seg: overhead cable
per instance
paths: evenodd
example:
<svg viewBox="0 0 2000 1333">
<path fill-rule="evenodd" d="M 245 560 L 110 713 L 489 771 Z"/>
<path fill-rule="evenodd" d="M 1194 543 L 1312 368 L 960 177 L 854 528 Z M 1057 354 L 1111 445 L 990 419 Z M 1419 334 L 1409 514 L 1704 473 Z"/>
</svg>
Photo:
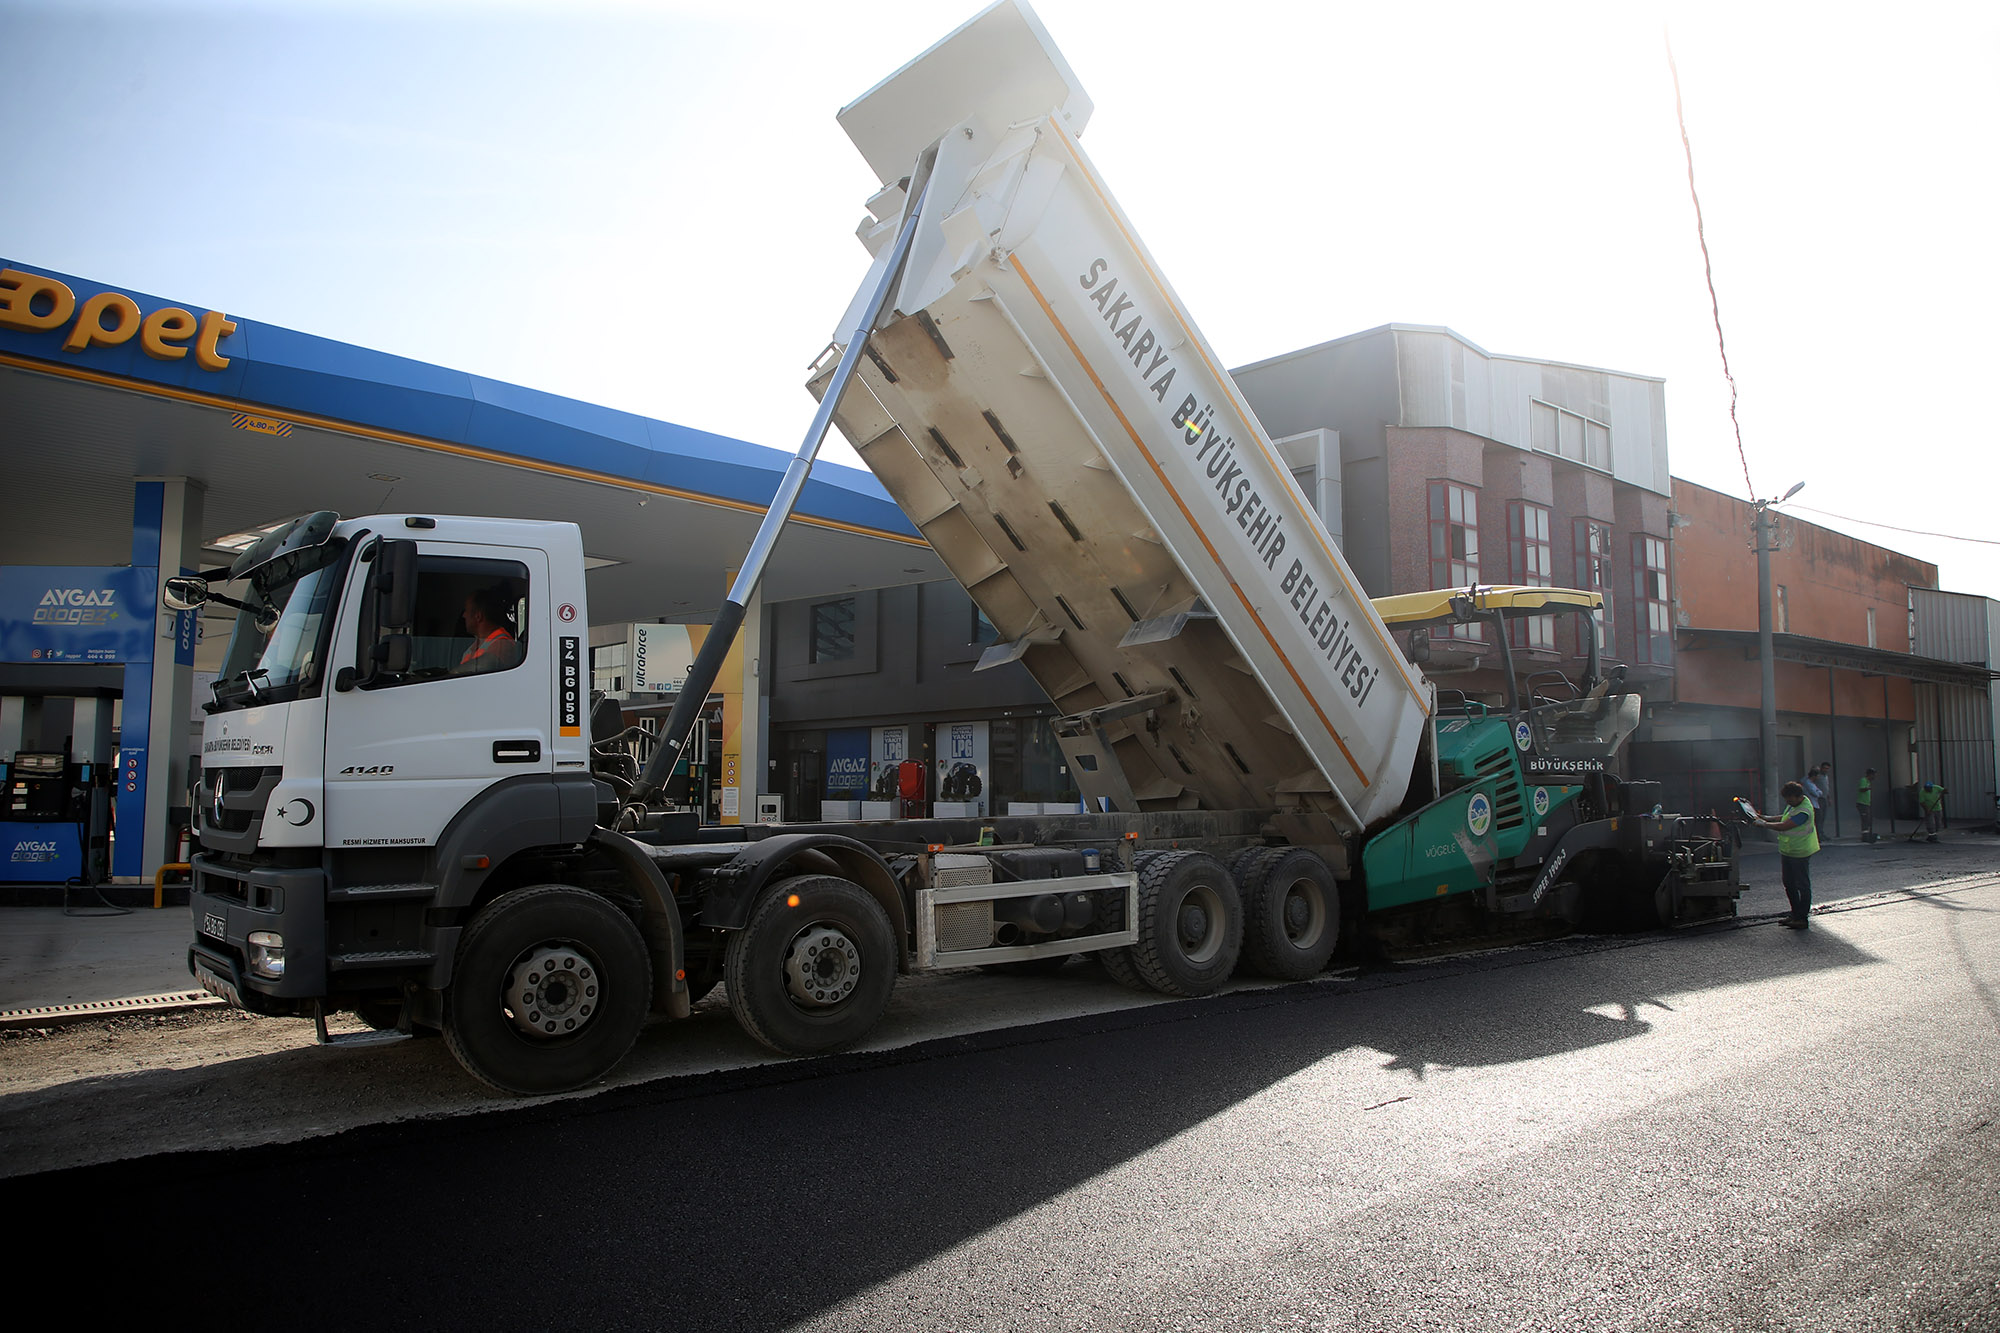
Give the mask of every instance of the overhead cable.
<svg viewBox="0 0 2000 1333">
<path fill-rule="evenodd" d="M 1800 504 L 1792 504 L 1787 508 L 1818 514 L 1825 517 L 1902 533 L 1968 543 L 2000 546 L 2000 540 L 1963 536 L 1932 531 L 1902 527 L 1877 521 L 1836 514 Z"/>
<path fill-rule="evenodd" d="M 1688 181 L 1695 212 L 1698 239 L 1702 254 L 1723 371 L 1730 388 L 1730 415 L 1740 461 L 1743 469 L 1748 499 L 1756 500 L 1756 491 L 1750 477 L 1737 410 L 1737 386 L 1728 362 L 1725 343 L 1700 203 L 1696 190 L 1691 144 L 1686 127 L 1677 69 L 1672 54 L 1670 38 L 1663 32 L 1666 42 L 1670 72 L 1675 92 L 1677 121 L 1688 165 Z"/>
</svg>

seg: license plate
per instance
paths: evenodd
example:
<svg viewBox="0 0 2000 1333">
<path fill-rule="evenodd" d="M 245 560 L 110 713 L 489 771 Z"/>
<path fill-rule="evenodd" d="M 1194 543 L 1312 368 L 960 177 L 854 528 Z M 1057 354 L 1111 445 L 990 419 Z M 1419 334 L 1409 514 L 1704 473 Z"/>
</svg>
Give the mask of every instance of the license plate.
<svg viewBox="0 0 2000 1333">
<path fill-rule="evenodd" d="M 226 940 L 227 936 L 227 924 L 224 916 L 214 913 L 204 913 L 202 926 L 203 932 L 216 938 Z"/>
<path fill-rule="evenodd" d="M 197 961 L 193 966 L 194 976 L 207 991 L 225 1000 L 234 1007 L 243 1008 L 242 999 L 236 985 Z"/>
</svg>

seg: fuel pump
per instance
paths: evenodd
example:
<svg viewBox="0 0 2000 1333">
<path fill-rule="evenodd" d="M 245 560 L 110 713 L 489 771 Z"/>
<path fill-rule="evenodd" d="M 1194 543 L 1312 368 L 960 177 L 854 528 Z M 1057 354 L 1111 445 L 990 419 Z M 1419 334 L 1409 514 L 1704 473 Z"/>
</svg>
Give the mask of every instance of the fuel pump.
<svg viewBox="0 0 2000 1333">
<path fill-rule="evenodd" d="M 9 882 L 64 882 L 85 877 L 91 808 L 91 766 L 73 762 L 65 751 L 20 751 L 4 765 L 4 785 L 0 785 L 0 876 Z"/>
</svg>

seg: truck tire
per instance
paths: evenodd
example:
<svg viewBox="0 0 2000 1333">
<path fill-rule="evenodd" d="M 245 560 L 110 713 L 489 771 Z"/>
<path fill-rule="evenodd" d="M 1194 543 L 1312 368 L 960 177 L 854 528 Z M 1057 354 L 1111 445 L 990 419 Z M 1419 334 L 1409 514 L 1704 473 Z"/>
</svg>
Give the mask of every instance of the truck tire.
<svg viewBox="0 0 2000 1333">
<path fill-rule="evenodd" d="M 833 1051 L 854 1043 L 870 1030 L 886 1008 L 896 980 L 897 948 L 891 921 L 875 898 L 854 883 L 831 875 L 801 875 L 777 881 L 764 890 L 745 925 L 729 942 L 725 981 L 731 1011 L 740 1027 L 758 1042 L 783 1055 L 808 1055 Z"/>
<path fill-rule="evenodd" d="M 1251 970 L 1272 979 L 1298 981 L 1323 971 L 1338 941 L 1340 926 L 1340 899 L 1336 877 L 1320 856 L 1304 848 L 1272 849 L 1244 866 L 1238 881 L 1244 918 L 1243 955 Z"/>
<path fill-rule="evenodd" d="M 461 938 L 451 984 L 444 994 L 444 1033 L 450 1050 L 470 1074 L 500 1091 L 526 1095 L 558 1093 L 583 1087 L 607 1075 L 631 1049 L 648 1011 L 652 989 L 651 961 L 638 928 L 618 907 L 599 895 L 567 885 L 549 884 L 511 890 L 484 907 Z"/>
<path fill-rule="evenodd" d="M 1139 874 L 1137 940 L 1130 950 L 1132 967 L 1149 987 L 1164 994 L 1189 997 L 1209 994 L 1228 979 L 1237 961 L 1243 938 L 1243 920 L 1239 896 L 1225 866 L 1217 858 L 1202 852 L 1178 851 L 1141 854 L 1135 861 Z"/>
<path fill-rule="evenodd" d="M 1290 849 L 1263 845 L 1257 845 L 1239 849 L 1228 858 L 1227 865 L 1232 880 L 1240 887 L 1247 882 L 1253 863 L 1262 860 L 1270 860 Z"/>
<path fill-rule="evenodd" d="M 1099 951 L 1096 955 L 1106 972 L 1114 981 L 1127 988 L 1138 991 L 1147 991 L 1151 989 L 1139 975 L 1132 960 L 1130 945 Z"/>
</svg>

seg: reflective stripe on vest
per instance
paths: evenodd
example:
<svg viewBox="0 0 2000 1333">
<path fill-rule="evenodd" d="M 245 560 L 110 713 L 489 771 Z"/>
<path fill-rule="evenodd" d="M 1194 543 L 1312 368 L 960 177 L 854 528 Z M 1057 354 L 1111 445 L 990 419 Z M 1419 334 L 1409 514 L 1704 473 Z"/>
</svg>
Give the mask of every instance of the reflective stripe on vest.
<svg viewBox="0 0 2000 1333">
<path fill-rule="evenodd" d="M 479 643 L 467 649 L 461 659 L 461 666 L 482 657 L 499 642 L 512 643 L 513 638 L 504 627 L 494 629 Z"/>
<path fill-rule="evenodd" d="M 1813 813 L 1809 802 L 1802 800 L 1796 804 L 1785 809 L 1781 816 L 1782 820 L 1789 821 L 1799 814 L 1804 814 L 1806 821 L 1802 828 L 1782 830 L 1777 833 L 1778 848 L 1782 856 L 1797 857 L 1809 857 L 1821 850 L 1813 820 Z"/>
</svg>

